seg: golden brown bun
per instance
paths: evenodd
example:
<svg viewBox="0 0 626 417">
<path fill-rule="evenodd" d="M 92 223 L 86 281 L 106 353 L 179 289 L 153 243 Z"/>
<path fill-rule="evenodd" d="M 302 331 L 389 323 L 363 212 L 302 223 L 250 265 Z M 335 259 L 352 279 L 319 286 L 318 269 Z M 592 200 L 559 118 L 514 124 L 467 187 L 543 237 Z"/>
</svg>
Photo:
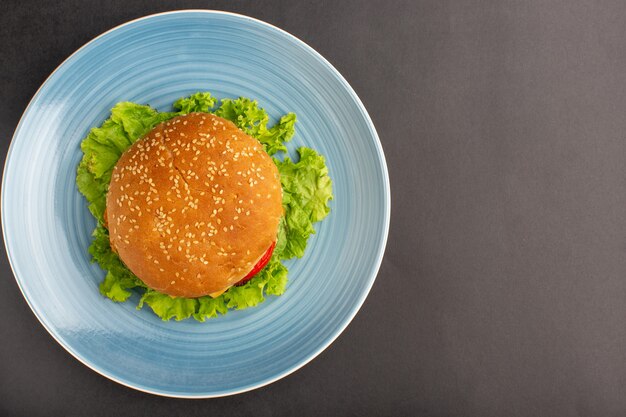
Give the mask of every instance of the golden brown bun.
<svg viewBox="0 0 626 417">
<path fill-rule="evenodd" d="M 157 126 L 124 153 L 115 166 L 107 196 L 107 219 L 112 246 L 129 269 L 151 288 L 174 296 L 197 297 L 224 290 L 241 280 L 254 266 L 276 238 L 279 221 L 282 214 L 282 191 L 276 166 L 257 140 L 242 132 L 230 121 L 206 113 L 193 113 L 174 118 Z"/>
</svg>

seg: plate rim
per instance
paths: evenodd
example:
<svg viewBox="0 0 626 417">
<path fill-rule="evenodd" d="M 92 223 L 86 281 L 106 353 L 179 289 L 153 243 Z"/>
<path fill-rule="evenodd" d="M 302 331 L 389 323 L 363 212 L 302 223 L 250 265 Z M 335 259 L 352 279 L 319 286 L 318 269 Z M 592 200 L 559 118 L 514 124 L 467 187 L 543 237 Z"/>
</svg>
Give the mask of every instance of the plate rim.
<svg viewBox="0 0 626 417">
<path fill-rule="evenodd" d="M 119 24 L 96 36 L 81 46 L 61 62 L 45 79 L 29 101 L 16 126 L 9 145 L 3 167 L 0 200 L 0 220 L 5 249 L 11 271 L 21 293 L 35 317 L 54 340 L 75 359 L 96 373 L 123 386 L 145 393 L 166 397 L 188 399 L 203 399 L 224 397 L 244 393 L 266 386 L 284 378 L 308 364 L 330 346 L 347 328 L 363 305 L 379 273 L 387 244 L 390 226 L 391 208 L 391 190 L 387 164 L 382 145 L 375 126 L 364 105 L 352 87 L 336 68 L 323 56 L 312 47 L 294 35 L 272 24 L 256 18 L 238 13 L 211 9 L 178 9 L 146 15 Z M 384 215 L 383 234 L 373 265 L 372 273 L 364 291 L 354 304 L 348 316 L 335 332 L 302 361 L 275 375 L 262 381 L 235 389 L 228 389 L 221 392 L 206 394 L 194 394 L 174 392 L 135 385 L 97 368 L 77 353 L 48 327 L 25 292 L 20 279 L 17 274 L 13 256 L 8 243 L 6 227 L 5 193 L 7 182 L 7 170 L 9 161 L 13 152 L 16 137 L 19 133 L 27 113 L 51 78 L 74 56 L 104 36 L 121 28 L 139 21 L 151 19 L 164 15 L 200 13 L 229 16 L 259 24 L 288 37 L 307 50 L 323 63 L 340 82 L 355 101 L 375 139 L 374 143 L 382 172 L 385 198 L 383 206 Z"/>
</svg>

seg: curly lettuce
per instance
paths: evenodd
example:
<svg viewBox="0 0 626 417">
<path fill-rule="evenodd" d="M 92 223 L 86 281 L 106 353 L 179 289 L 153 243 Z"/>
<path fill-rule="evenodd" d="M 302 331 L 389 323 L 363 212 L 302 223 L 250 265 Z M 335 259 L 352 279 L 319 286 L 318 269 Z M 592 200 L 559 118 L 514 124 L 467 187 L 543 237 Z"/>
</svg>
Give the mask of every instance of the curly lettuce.
<svg viewBox="0 0 626 417">
<path fill-rule="evenodd" d="M 264 109 L 258 107 L 258 103 L 247 98 L 239 98 L 234 100 L 230 99 L 223 99 L 219 108 L 215 111 L 215 115 L 230 120 L 245 132 L 259 140 L 268 154 L 272 155 L 280 151 L 286 152 L 287 149 L 284 143 L 289 141 L 294 136 L 295 130 L 296 115 L 293 113 L 289 113 L 281 117 L 278 123 L 270 128 L 266 127 L 270 118 Z"/>
<path fill-rule="evenodd" d="M 313 224 L 320 221 L 329 214 L 330 209 L 328 204 L 332 197 L 332 183 L 323 157 L 310 148 L 303 147 L 298 150 L 300 158 L 296 164 L 287 157 L 283 162 L 274 159 L 279 171 L 283 193 L 283 203 L 285 214 L 280 224 L 278 246 L 276 250 L 282 259 L 289 259 L 295 257 L 301 258 L 304 254 L 307 242 L 311 234 L 316 233 Z"/>
<path fill-rule="evenodd" d="M 287 150 L 285 144 L 294 136 L 296 117 L 292 112 L 282 116 L 277 124 L 269 126 L 269 114 L 254 101 L 247 98 L 217 100 L 208 92 L 199 92 L 188 97 L 181 98 L 173 103 L 174 112 L 159 112 L 148 106 L 129 102 L 117 103 L 111 111 L 111 116 L 98 127 L 92 129 L 81 144 L 83 157 L 77 169 L 77 186 L 88 202 L 89 210 L 98 221 L 89 250 L 92 258 L 107 273 L 99 287 L 101 294 L 116 302 L 126 302 L 134 291 L 141 294 L 137 309 L 147 305 L 163 320 L 181 320 L 191 318 L 201 322 L 227 313 L 231 309 L 239 310 L 258 305 L 269 295 L 280 295 L 285 292 L 288 280 L 288 270 L 280 261 L 303 256 L 308 239 L 315 231 L 313 224 L 327 216 L 330 210 L 328 203 L 332 198 L 332 185 L 323 156 L 308 148 L 298 148 L 299 159 L 296 163 L 286 156 L 283 161 L 273 158 L 280 172 L 285 214 L 281 220 L 276 247 L 270 262 L 246 284 L 233 287 L 215 299 L 208 296 L 196 298 L 172 297 L 149 288 L 127 268 L 111 247 L 104 219 L 107 192 L 113 168 L 124 151 L 158 124 L 173 117 L 194 112 L 212 113 L 229 120 L 261 143 L 270 156 Z"/>
</svg>

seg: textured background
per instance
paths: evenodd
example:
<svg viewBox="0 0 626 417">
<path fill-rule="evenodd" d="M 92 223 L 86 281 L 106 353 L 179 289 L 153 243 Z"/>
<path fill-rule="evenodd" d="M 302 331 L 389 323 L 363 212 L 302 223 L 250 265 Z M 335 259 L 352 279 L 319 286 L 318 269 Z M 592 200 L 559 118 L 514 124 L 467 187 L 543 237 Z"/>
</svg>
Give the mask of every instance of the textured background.
<svg viewBox="0 0 626 417">
<path fill-rule="evenodd" d="M 620 2 L 564 2 L 438 1 L 419 2 L 167 1 L 88 1 L 40 2 L 4 0 L 0 5 L 0 150 L 4 157 L 19 117 L 37 88 L 62 60 L 93 37 L 125 21 L 151 13 L 182 8 L 210 8 L 235 11 L 268 21 L 301 38 L 333 63 L 360 96 L 377 127 L 387 157 L 392 185 L 392 224 L 385 260 L 370 296 L 347 331 L 314 361 L 289 377 L 259 390 L 229 398 L 187 401 L 154 397 L 112 383 L 77 362 L 48 335 L 22 299 L 3 252 L 0 264 L 0 416 L 238 415 L 523 416 L 622 416 L 626 414 L 626 144 L 626 6 Z"/>
</svg>

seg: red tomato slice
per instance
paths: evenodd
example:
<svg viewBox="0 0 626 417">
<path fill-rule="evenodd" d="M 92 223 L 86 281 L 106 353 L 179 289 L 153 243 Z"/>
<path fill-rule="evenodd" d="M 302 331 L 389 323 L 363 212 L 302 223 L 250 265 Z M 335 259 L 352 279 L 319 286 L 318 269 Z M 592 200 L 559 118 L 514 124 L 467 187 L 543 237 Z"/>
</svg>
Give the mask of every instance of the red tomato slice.
<svg viewBox="0 0 626 417">
<path fill-rule="evenodd" d="M 272 255 L 276 245 L 276 242 L 273 242 L 265 253 L 249 273 L 241 280 L 235 285 L 238 286 L 244 285 L 248 281 L 253 278 L 256 274 L 264 268 L 269 261 Z"/>
</svg>

